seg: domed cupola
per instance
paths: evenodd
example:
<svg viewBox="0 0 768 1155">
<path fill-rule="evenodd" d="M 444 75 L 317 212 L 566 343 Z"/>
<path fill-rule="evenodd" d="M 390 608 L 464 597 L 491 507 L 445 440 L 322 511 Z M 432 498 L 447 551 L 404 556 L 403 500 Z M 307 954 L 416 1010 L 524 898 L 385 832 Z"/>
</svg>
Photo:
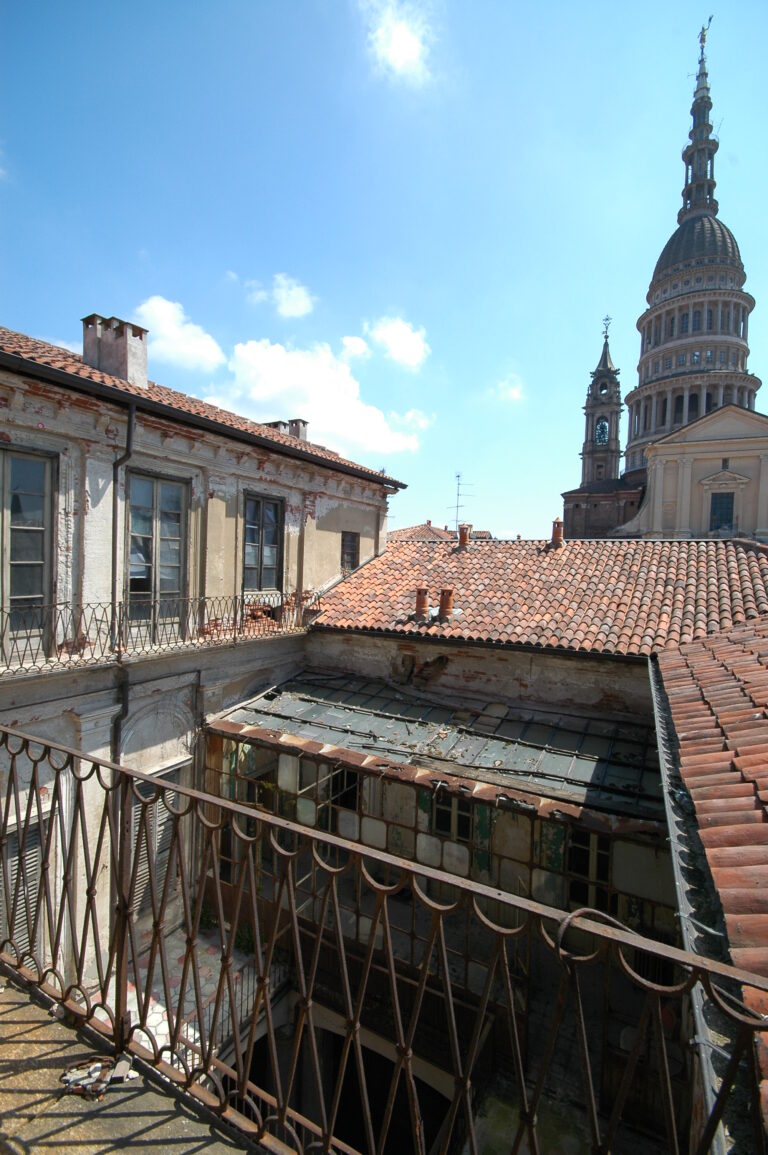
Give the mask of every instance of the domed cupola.
<svg viewBox="0 0 768 1155">
<path fill-rule="evenodd" d="M 625 458 L 628 471 L 645 468 L 645 445 L 727 403 L 753 409 L 760 381 L 747 371 L 749 316 L 756 302 L 743 288 L 746 277 L 737 241 L 730 230 L 718 217 L 718 203 L 715 197 L 714 159 L 720 142 L 712 135 L 711 112 L 712 107 L 705 51 L 707 28 L 701 28 L 697 79 L 691 111 L 692 124 L 682 156 L 686 171 L 677 228 L 665 245 L 656 264 L 647 297 L 648 308 L 638 320 L 641 342 L 638 385 L 626 398 L 630 421 Z"/>
</svg>

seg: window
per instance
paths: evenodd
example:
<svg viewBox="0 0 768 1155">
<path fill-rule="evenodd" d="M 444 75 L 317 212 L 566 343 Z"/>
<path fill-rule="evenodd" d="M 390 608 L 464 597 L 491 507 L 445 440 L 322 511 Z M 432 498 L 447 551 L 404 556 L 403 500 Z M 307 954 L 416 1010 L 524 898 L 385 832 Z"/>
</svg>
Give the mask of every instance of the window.
<svg viewBox="0 0 768 1155">
<path fill-rule="evenodd" d="M 360 540 L 360 535 L 357 533 L 344 531 L 341 535 L 341 569 L 343 574 L 349 574 L 359 566 Z"/>
<path fill-rule="evenodd" d="M 689 313 L 682 314 L 680 329 L 681 335 L 689 333 Z"/>
<path fill-rule="evenodd" d="M 692 352 L 691 357 L 691 361 L 692 365 L 700 365 L 701 356 L 700 351 L 697 350 Z"/>
<path fill-rule="evenodd" d="M 569 832 L 567 853 L 568 899 L 571 907 L 587 907 L 615 914 L 617 909 L 616 897 L 609 891 L 611 850 L 609 837 L 573 828 Z"/>
<path fill-rule="evenodd" d="M 705 360 L 706 364 L 710 365 L 713 363 L 714 357 L 713 350 L 709 347 L 705 352 Z"/>
<path fill-rule="evenodd" d="M 673 338 L 675 334 L 675 318 L 673 314 L 668 318 L 667 325 L 667 335 L 668 339 Z"/>
<path fill-rule="evenodd" d="M 684 399 L 683 395 L 679 394 L 674 398 L 674 403 L 673 424 L 681 424 L 683 420 L 683 415 Z"/>
<path fill-rule="evenodd" d="M 282 502 L 264 497 L 246 495 L 245 508 L 243 587 L 245 591 L 273 589 L 279 589 L 282 580 L 280 551 L 282 518 Z"/>
<path fill-rule="evenodd" d="M 149 863 L 151 858 L 154 877 L 156 899 L 159 903 L 163 896 L 169 864 L 173 833 L 173 815 L 170 808 L 179 810 L 178 796 L 174 790 L 166 790 L 163 794 L 153 783 L 141 782 L 136 784 L 136 791 L 147 803 L 145 808 L 139 800 L 134 798 L 133 815 L 134 846 L 138 862 L 136 866 L 136 883 L 133 897 L 135 909 L 139 915 L 152 909 L 152 895 Z M 157 778 L 157 786 L 178 785 L 181 768 Z M 178 851 L 176 851 L 171 869 L 175 880 L 178 873 Z M 167 896 L 171 897 L 176 883 L 168 885 Z"/>
<path fill-rule="evenodd" d="M 710 532 L 717 532 L 721 530 L 731 530 L 733 526 L 734 492 L 725 492 L 723 493 L 713 493 L 711 497 L 710 520 Z"/>
<path fill-rule="evenodd" d="M 609 437 L 609 427 L 608 422 L 605 417 L 600 417 L 596 423 L 595 430 L 595 443 L 603 445 L 607 444 Z"/>
<path fill-rule="evenodd" d="M 469 843 L 471 839 L 472 829 L 472 806 L 468 799 L 457 797 L 452 797 L 444 791 L 438 791 L 433 803 L 433 833 L 458 842 Z"/>
<path fill-rule="evenodd" d="M 667 370 L 671 369 L 672 365 L 672 357 L 667 355 L 664 359 L 664 369 Z"/>
<path fill-rule="evenodd" d="M 33 942 L 31 937 L 34 926 L 42 867 L 41 827 L 31 823 L 25 830 L 8 832 L 5 851 L 8 873 L 7 879 L 2 879 L 2 862 L 0 858 L 0 943 L 10 938 L 23 958 L 30 951 L 31 945 L 38 948 L 41 935 L 40 926 L 37 931 L 37 939 Z M 5 891 L 7 886 L 10 905 L 6 905 Z M 43 842 L 45 838 L 45 826 L 43 826 Z M 23 859 L 19 853 L 23 848 Z"/>
<path fill-rule="evenodd" d="M 187 489 L 186 484 L 132 473 L 129 477 L 129 614 L 132 621 L 178 618 L 184 590 Z"/>
<path fill-rule="evenodd" d="M 712 331 L 714 327 L 713 318 L 713 313 L 712 309 L 707 309 L 706 316 L 706 323 L 707 331 Z"/>
<path fill-rule="evenodd" d="M 696 332 L 701 330 L 701 310 L 694 310 L 693 315 L 693 331 Z"/>
<path fill-rule="evenodd" d="M 679 353 L 677 359 L 677 363 L 678 367 L 684 367 L 686 363 L 686 353 Z"/>
<path fill-rule="evenodd" d="M 721 466 L 722 470 L 729 470 L 729 458 L 724 456 L 721 460 Z"/>
<path fill-rule="evenodd" d="M 52 599 L 51 560 L 52 542 L 51 459 L 23 453 L 0 452 L 0 485 L 3 557 L 0 581 L 3 608 L 8 611 L 11 631 L 42 631 L 44 624 L 43 607 Z"/>
<path fill-rule="evenodd" d="M 727 363 L 727 351 L 723 349 L 719 350 L 719 362 L 721 367 L 724 367 Z"/>
</svg>

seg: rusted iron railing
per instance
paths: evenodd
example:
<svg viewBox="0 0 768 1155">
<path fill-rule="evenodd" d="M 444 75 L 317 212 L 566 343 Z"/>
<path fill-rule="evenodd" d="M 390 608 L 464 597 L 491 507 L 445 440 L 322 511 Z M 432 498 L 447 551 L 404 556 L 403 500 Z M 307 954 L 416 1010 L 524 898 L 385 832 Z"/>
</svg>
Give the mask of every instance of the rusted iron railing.
<svg viewBox="0 0 768 1155">
<path fill-rule="evenodd" d="M 276 1152 L 476 1152 L 483 1147 L 484 1093 L 506 1078 L 505 1106 L 511 1113 L 504 1144 L 511 1150 L 545 1151 L 544 1122 L 550 1100 L 570 1096 L 569 1117 L 581 1119 L 592 1151 L 622 1151 L 634 1132 L 656 1122 L 660 1147 L 649 1138 L 642 1149 L 701 1152 L 720 1149 L 723 1121 L 743 1150 L 761 1151 L 763 1133 L 754 1049 L 756 1035 L 768 1026 L 739 1000 L 745 985 L 768 993 L 768 980 L 635 935 L 596 911 L 568 913 L 429 868 L 324 832 L 0 727 L 0 770 L 4 787 L 0 828 L 0 959 L 120 1050 L 138 1054 L 176 1084 Z M 717 1085 L 711 1110 L 702 1111 L 704 1070 L 690 1035 L 689 997 L 696 989 L 717 1019 Z M 523 983 L 515 960 L 526 942 L 532 962 L 530 977 Z"/>
<path fill-rule="evenodd" d="M 128 659 L 182 649 L 239 643 L 261 637 L 288 634 L 302 630 L 317 610 L 317 595 L 285 595 L 269 591 L 234 597 L 176 598 L 153 599 L 138 597 L 118 604 L 114 615 L 110 603 L 33 605 L 0 612 L 0 677 Z"/>
</svg>

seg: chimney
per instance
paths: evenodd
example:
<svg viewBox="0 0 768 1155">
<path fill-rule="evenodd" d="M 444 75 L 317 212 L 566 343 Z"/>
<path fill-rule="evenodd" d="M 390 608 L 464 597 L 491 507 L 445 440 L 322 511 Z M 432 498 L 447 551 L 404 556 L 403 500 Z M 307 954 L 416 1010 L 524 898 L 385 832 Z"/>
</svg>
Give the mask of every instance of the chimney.
<svg viewBox="0 0 768 1155">
<path fill-rule="evenodd" d="M 428 587 L 418 587 L 416 591 L 416 595 L 415 616 L 421 618 L 426 618 L 429 612 L 428 597 Z"/>
<path fill-rule="evenodd" d="M 83 327 L 83 362 L 89 366 L 122 379 L 140 388 L 147 388 L 147 340 L 148 330 L 140 326 L 115 317 L 105 318 L 96 313 L 82 319 Z"/>
<path fill-rule="evenodd" d="M 308 422 L 304 419 L 295 418 L 288 421 L 290 435 L 298 439 L 305 441 L 307 440 L 307 434 Z"/>
<path fill-rule="evenodd" d="M 551 545 L 552 548 L 557 549 L 563 547 L 564 543 L 563 534 L 563 523 L 561 517 L 556 517 L 553 522 Z"/>
<path fill-rule="evenodd" d="M 469 543 L 471 524 L 463 523 L 458 526 L 459 532 L 459 547 L 467 547 Z"/>
<path fill-rule="evenodd" d="M 432 524 L 430 519 L 427 519 L 426 524 L 427 526 L 431 527 Z"/>
<path fill-rule="evenodd" d="M 267 427 L 272 428 L 281 433 L 288 434 L 289 432 L 289 423 L 283 420 L 277 420 L 264 423 Z"/>
<path fill-rule="evenodd" d="M 453 613 L 453 588 L 443 588 L 440 592 L 440 597 L 438 617 L 442 620 L 450 618 Z"/>
</svg>

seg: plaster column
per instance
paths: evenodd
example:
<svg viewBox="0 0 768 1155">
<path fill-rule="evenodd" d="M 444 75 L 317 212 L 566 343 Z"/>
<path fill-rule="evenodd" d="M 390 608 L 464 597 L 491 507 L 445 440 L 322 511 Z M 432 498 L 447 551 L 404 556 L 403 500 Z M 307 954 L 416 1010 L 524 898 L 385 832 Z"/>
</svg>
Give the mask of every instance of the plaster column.
<svg viewBox="0 0 768 1155">
<path fill-rule="evenodd" d="M 680 536 L 691 537 L 690 524 L 690 499 L 692 459 L 686 455 L 678 460 L 677 516 L 676 521 L 676 533 Z"/>
<path fill-rule="evenodd" d="M 720 383 L 718 386 L 718 391 L 717 404 L 718 408 L 722 408 L 723 404 L 724 396 L 724 384 Z"/>
<path fill-rule="evenodd" d="M 683 414 L 682 421 L 683 426 L 687 424 L 689 420 L 689 409 L 690 387 L 691 386 L 687 385 L 684 388 Z"/>
<path fill-rule="evenodd" d="M 665 429 L 670 430 L 672 426 L 673 412 L 673 391 L 670 387 L 667 392 L 667 399 L 666 418 L 664 426 Z"/>
<path fill-rule="evenodd" d="M 703 416 L 706 412 L 706 407 L 707 385 L 703 384 L 700 388 L 699 401 L 699 417 Z"/>
<path fill-rule="evenodd" d="M 764 541 L 768 540 L 768 453 L 762 453 L 760 457 L 760 466 L 758 482 L 758 500 L 756 536 Z"/>
<path fill-rule="evenodd" d="M 651 420 L 651 430 L 655 432 L 657 428 L 657 410 L 658 394 L 654 394 L 652 399 Z"/>
<path fill-rule="evenodd" d="M 662 534 L 663 489 L 664 473 L 664 461 L 657 456 L 654 462 L 651 480 L 652 492 L 651 524 L 649 528 L 653 533 Z"/>
</svg>

